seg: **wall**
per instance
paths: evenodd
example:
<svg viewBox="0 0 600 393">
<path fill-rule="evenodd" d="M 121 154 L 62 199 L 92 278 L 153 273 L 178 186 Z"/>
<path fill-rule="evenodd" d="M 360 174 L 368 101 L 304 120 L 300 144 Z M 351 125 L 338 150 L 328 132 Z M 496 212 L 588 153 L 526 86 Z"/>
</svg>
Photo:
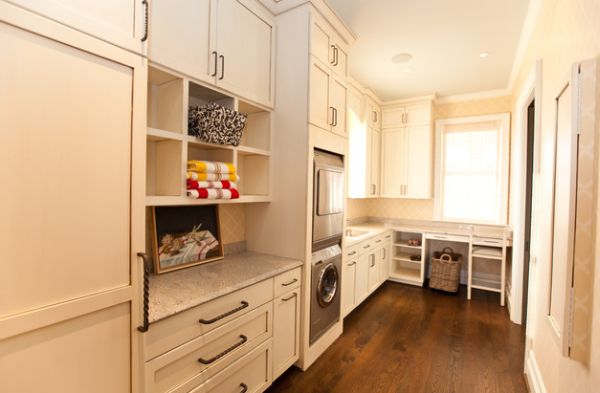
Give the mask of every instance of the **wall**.
<svg viewBox="0 0 600 393">
<path fill-rule="evenodd" d="M 550 212 L 552 186 L 553 160 L 554 100 L 562 84 L 566 82 L 568 73 L 573 62 L 600 56 L 600 0 L 545 0 L 542 5 L 539 18 L 537 22 L 522 65 L 519 71 L 513 98 L 513 105 L 536 61 L 541 58 L 543 65 L 541 115 L 541 155 L 539 181 L 540 179 L 540 198 L 533 202 L 539 205 L 534 214 L 539 213 L 534 219 L 537 229 L 538 238 L 532 251 L 536 256 L 537 264 L 535 272 L 534 308 L 529 328 L 532 342 L 527 343 L 532 352 L 527 352 L 529 371 L 533 376 L 538 375 L 547 392 L 552 393 L 590 393 L 599 391 L 600 381 L 600 269 L 596 268 L 594 273 L 594 284 L 596 290 L 593 296 L 594 317 L 592 322 L 591 359 L 587 366 L 562 356 L 561 348 L 547 317 L 551 251 L 550 247 L 551 231 Z M 600 248 L 600 231 L 596 235 L 596 248 Z"/>
<path fill-rule="evenodd" d="M 366 199 L 348 200 L 347 218 L 352 218 L 367 217 L 367 216 L 399 219 L 434 220 L 434 200 L 374 198 L 375 199 Z M 511 105 L 512 101 L 510 96 L 458 102 L 453 102 L 438 104 L 434 105 L 434 120 L 459 117 L 483 115 L 510 112 L 512 107 Z"/>
</svg>

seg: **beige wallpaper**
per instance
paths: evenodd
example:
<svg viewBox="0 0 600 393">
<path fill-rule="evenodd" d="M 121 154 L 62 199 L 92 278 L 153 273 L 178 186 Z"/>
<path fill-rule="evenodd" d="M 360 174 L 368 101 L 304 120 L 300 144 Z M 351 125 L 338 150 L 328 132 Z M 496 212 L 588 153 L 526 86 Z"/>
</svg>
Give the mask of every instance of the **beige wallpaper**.
<svg viewBox="0 0 600 393">
<path fill-rule="evenodd" d="M 354 218 L 370 216 L 375 217 L 381 217 L 399 219 L 432 220 L 434 217 L 434 199 L 428 200 L 376 198 L 374 199 L 348 199 L 347 218 Z M 512 100 L 510 96 L 485 99 L 441 104 L 434 105 L 434 120 L 459 117 L 483 115 L 510 112 Z"/>
<path fill-rule="evenodd" d="M 245 212 L 245 208 L 243 204 L 221 204 L 219 207 L 219 215 L 222 240 L 223 244 L 227 244 L 239 242 L 245 240 L 245 226 L 246 219 Z"/>
</svg>

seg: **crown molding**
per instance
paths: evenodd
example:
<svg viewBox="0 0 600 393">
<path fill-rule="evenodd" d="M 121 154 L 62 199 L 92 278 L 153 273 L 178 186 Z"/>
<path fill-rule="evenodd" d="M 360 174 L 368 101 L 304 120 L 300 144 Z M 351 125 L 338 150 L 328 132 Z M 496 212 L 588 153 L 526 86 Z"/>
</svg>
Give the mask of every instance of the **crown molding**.
<svg viewBox="0 0 600 393">
<path fill-rule="evenodd" d="M 511 96 L 511 90 L 508 88 L 501 89 L 491 90 L 486 91 L 470 93 L 456 95 L 442 96 L 437 99 L 436 104 L 443 104 L 461 102 L 471 101 L 503 97 Z"/>
</svg>

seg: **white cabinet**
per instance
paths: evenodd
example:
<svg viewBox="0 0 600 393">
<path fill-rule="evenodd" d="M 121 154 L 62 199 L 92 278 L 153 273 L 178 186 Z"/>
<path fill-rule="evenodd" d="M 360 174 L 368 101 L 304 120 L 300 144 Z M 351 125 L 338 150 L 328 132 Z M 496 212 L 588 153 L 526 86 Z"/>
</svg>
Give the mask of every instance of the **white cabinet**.
<svg viewBox="0 0 600 393">
<path fill-rule="evenodd" d="M 172 0 L 152 0 L 151 7 L 148 56 L 153 62 L 173 69 L 203 81 L 214 82 L 217 65 L 216 51 L 211 53 L 214 49 L 214 42 L 211 42 L 211 22 L 211 1 L 181 0 L 174 6 Z"/>
<path fill-rule="evenodd" d="M 269 12 L 261 5 L 253 0 L 206 0 L 202 1 L 184 0 L 175 7 L 168 0 L 153 0 L 151 7 L 151 24 L 149 57 L 153 62 L 183 73 L 192 77 L 215 85 L 249 100 L 271 107 L 273 106 L 274 22 Z"/>
<path fill-rule="evenodd" d="M 311 54 L 324 64 L 327 64 L 330 69 L 343 78 L 347 77 L 348 71 L 348 51 L 345 44 L 333 30 L 326 21 L 315 14 L 311 14 L 311 36 L 310 38 Z"/>
<path fill-rule="evenodd" d="M 371 260 L 369 253 L 363 253 L 358 257 L 356 267 L 355 291 L 354 296 L 354 304 L 355 306 L 361 303 L 369 294 L 369 282 L 368 278 L 369 272 L 369 267 Z"/>
<path fill-rule="evenodd" d="M 354 309 L 355 304 L 355 289 L 357 274 L 357 264 L 358 258 L 356 257 L 351 259 L 344 261 L 344 265 L 342 275 L 342 296 L 341 300 L 342 306 L 342 315 L 345 316 Z"/>
<path fill-rule="evenodd" d="M 346 126 L 347 122 L 346 114 L 347 102 L 347 86 L 344 80 L 335 75 L 330 68 L 313 56 L 311 63 L 309 94 L 309 119 L 311 123 L 323 129 L 331 131 L 339 135 L 346 136 L 347 132 Z"/>
<path fill-rule="evenodd" d="M 266 10 L 255 2 L 235 0 L 218 0 L 216 28 L 216 51 L 218 55 L 218 62 L 217 85 L 253 101 L 270 106 L 273 106 L 272 83 L 273 63 L 274 22 Z"/>
<path fill-rule="evenodd" d="M 390 270 L 390 264 L 392 248 L 391 233 L 385 236 L 384 245 L 380 248 L 379 253 L 379 259 L 380 263 L 379 264 L 380 268 L 379 272 L 380 276 L 379 277 L 380 283 L 384 282 L 389 278 Z"/>
<path fill-rule="evenodd" d="M 0 40 L 3 54 L 0 58 L 0 104 L 5 109 L 0 117 L 0 129 L 4 130 L 0 153 L 4 191 L 0 212 L 0 237 L 11 246 L 3 251 L 3 271 L 0 280 L 0 392 L 129 392 L 132 386 L 130 349 L 136 344 L 137 332 L 132 335 L 132 327 L 139 323 L 138 282 L 140 263 L 134 254 L 144 249 L 144 233 L 138 224 L 144 220 L 143 178 L 145 149 L 144 143 L 146 67 L 142 57 L 7 3 L 0 1 Z M 30 2 L 38 12 L 51 13 L 55 10 L 48 5 L 81 8 L 82 20 L 101 5 L 82 2 Z M 82 187 L 82 179 L 93 179 L 95 187 Z M 121 10 L 113 0 L 106 5 Z M 37 174 L 35 182 L 27 181 L 33 173 Z M 96 186 L 103 190 L 100 198 Z M 101 19 L 105 9 L 96 16 Z M 65 18 L 74 16 L 65 12 Z"/>
<path fill-rule="evenodd" d="M 433 136 L 431 124 L 431 104 L 416 104 L 412 105 L 387 107 L 383 111 L 382 125 L 383 127 L 381 149 L 381 197 L 427 199 L 432 198 Z"/>
<path fill-rule="evenodd" d="M 299 356 L 300 306 L 300 287 L 297 288 L 282 295 L 274 300 L 273 327 L 273 379 L 277 378 L 291 366 L 295 363 Z"/>
<path fill-rule="evenodd" d="M 369 266 L 368 273 L 368 287 L 369 293 L 373 292 L 377 288 L 380 283 L 380 260 L 379 256 L 381 248 L 379 247 L 368 253 Z"/>
<path fill-rule="evenodd" d="M 366 117 L 368 124 L 377 129 L 381 128 L 381 110 L 379 106 L 371 97 L 367 96 L 366 105 L 367 106 L 366 111 Z"/>
<path fill-rule="evenodd" d="M 146 35 L 148 26 L 145 22 L 145 14 L 148 1 L 138 0 L 123 1 L 119 0 L 89 1 L 71 0 L 11 0 L 7 1 L 60 23 L 128 50 L 141 54 L 145 51 Z"/>
<path fill-rule="evenodd" d="M 368 166 L 370 173 L 369 180 L 370 178 L 370 183 L 368 191 L 370 197 L 376 197 L 380 195 L 380 158 L 381 138 L 381 134 L 378 129 L 368 126 L 369 132 L 370 140 L 369 144 L 370 158 L 368 162 Z"/>
</svg>

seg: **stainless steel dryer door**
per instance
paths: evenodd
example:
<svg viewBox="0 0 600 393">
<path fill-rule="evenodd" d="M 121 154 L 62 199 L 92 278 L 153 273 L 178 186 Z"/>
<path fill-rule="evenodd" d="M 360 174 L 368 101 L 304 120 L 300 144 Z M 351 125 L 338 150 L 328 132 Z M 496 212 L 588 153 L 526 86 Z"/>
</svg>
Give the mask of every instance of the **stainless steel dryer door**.
<svg viewBox="0 0 600 393">
<path fill-rule="evenodd" d="M 315 184 L 316 188 L 315 197 L 313 232 L 313 243 L 341 235 L 343 228 L 344 183 L 344 174 L 342 170 L 330 168 L 317 168 L 315 175 L 316 179 Z"/>
</svg>

